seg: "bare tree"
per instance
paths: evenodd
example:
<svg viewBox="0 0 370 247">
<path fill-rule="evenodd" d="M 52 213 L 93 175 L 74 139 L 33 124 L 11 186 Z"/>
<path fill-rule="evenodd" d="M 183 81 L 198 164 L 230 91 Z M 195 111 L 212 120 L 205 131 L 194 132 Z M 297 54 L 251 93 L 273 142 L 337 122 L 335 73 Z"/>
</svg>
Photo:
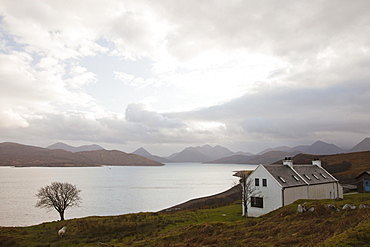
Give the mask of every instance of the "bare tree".
<svg viewBox="0 0 370 247">
<path fill-rule="evenodd" d="M 251 202 L 251 198 L 256 196 L 260 194 L 260 193 L 254 185 L 253 187 L 253 182 L 252 180 L 248 178 L 251 173 L 251 171 L 240 171 L 237 176 L 240 177 L 239 183 L 240 182 L 242 190 L 242 198 L 243 214 L 247 219 L 248 215 L 248 206 Z"/>
<path fill-rule="evenodd" d="M 80 191 L 76 186 L 66 182 L 62 183 L 63 182 L 54 182 L 50 185 L 48 185 L 39 189 L 38 193 L 36 195 L 39 199 L 36 204 L 36 207 L 45 208 L 49 209 L 54 208 L 58 212 L 60 216 L 60 220 L 63 221 L 64 219 L 64 214 L 65 210 L 69 207 L 79 206 L 81 199 L 79 195 Z"/>
</svg>

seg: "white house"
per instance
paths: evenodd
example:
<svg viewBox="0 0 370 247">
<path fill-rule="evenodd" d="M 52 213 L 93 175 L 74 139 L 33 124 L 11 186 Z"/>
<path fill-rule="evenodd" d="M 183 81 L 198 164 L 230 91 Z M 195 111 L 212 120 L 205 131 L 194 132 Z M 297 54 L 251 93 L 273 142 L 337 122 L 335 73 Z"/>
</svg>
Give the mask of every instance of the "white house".
<svg viewBox="0 0 370 247">
<path fill-rule="evenodd" d="M 335 178 L 321 166 L 321 160 L 313 160 L 311 165 L 293 165 L 293 161 L 289 158 L 285 158 L 282 165 L 259 165 L 250 175 L 248 179 L 252 180 L 252 185 L 257 193 L 251 197 L 250 203 L 248 206 L 248 216 L 257 217 L 264 214 L 291 203 L 299 199 L 328 199 L 343 198 L 343 189 L 338 180 Z"/>
</svg>

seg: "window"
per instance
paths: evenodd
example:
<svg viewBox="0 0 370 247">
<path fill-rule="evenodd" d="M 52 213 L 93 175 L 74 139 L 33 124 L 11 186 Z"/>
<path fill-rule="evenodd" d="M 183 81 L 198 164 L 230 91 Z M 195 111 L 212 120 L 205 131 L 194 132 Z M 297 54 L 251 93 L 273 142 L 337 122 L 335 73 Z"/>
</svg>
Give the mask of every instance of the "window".
<svg viewBox="0 0 370 247">
<path fill-rule="evenodd" d="M 325 179 L 328 178 L 322 173 L 319 174 Z"/>
<path fill-rule="evenodd" d="M 308 175 L 304 174 L 304 175 L 308 180 L 312 180 L 311 179 Z"/>
<path fill-rule="evenodd" d="M 255 178 L 255 186 L 259 186 L 259 178 Z"/>
<path fill-rule="evenodd" d="M 254 207 L 263 208 L 263 198 L 261 197 L 251 197 L 251 206 Z"/>
<path fill-rule="evenodd" d="M 298 183 L 299 179 L 297 176 L 293 175 L 292 176 Z"/>
<path fill-rule="evenodd" d="M 286 182 L 282 177 L 278 176 L 278 177 L 283 183 L 287 183 Z"/>
<path fill-rule="evenodd" d="M 319 177 L 317 175 L 313 174 L 311 175 L 318 180 L 319 180 Z"/>
<path fill-rule="evenodd" d="M 262 185 L 263 187 L 267 187 L 267 179 L 262 179 Z"/>
</svg>

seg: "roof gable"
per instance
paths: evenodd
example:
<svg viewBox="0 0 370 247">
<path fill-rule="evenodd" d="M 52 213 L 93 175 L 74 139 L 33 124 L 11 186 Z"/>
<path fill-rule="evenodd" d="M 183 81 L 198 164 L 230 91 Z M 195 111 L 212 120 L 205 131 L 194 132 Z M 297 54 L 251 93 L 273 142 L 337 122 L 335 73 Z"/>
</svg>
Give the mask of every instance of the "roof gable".
<svg viewBox="0 0 370 247">
<path fill-rule="evenodd" d="M 306 183 L 303 179 L 299 177 L 297 173 L 288 166 L 286 165 L 265 165 L 264 167 L 275 179 L 282 187 L 290 187 L 306 185 Z"/>
<path fill-rule="evenodd" d="M 360 177 L 368 175 L 369 176 L 370 176 L 370 172 L 369 171 L 365 171 L 361 173 L 361 174 L 356 177 L 355 178 L 355 179 L 359 179 Z"/>
</svg>

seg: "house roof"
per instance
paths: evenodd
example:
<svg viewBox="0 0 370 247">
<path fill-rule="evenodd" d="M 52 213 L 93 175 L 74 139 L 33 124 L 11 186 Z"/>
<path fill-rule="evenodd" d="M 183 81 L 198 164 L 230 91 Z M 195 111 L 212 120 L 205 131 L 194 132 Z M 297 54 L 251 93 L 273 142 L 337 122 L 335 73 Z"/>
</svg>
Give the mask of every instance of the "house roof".
<svg viewBox="0 0 370 247">
<path fill-rule="evenodd" d="M 354 178 L 357 179 L 361 177 L 361 176 L 365 174 L 370 175 L 370 171 L 365 171 L 363 172 L 359 175 L 356 177 Z"/>
<path fill-rule="evenodd" d="M 293 169 L 287 165 L 264 165 L 264 167 L 279 183 L 283 187 L 292 187 L 306 185 L 310 185 L 328 183 L 338 181 L 324 169 L 316 165 L 293 165 Z"/>
<path fill-rule="evenodd" d="M 306 185 L 305 181 L 300 178 L 289 166 L 285 165 L 264 165 L 264 167 L 275 179 L 282 187 L 289 187 Z"/>
</svg>

